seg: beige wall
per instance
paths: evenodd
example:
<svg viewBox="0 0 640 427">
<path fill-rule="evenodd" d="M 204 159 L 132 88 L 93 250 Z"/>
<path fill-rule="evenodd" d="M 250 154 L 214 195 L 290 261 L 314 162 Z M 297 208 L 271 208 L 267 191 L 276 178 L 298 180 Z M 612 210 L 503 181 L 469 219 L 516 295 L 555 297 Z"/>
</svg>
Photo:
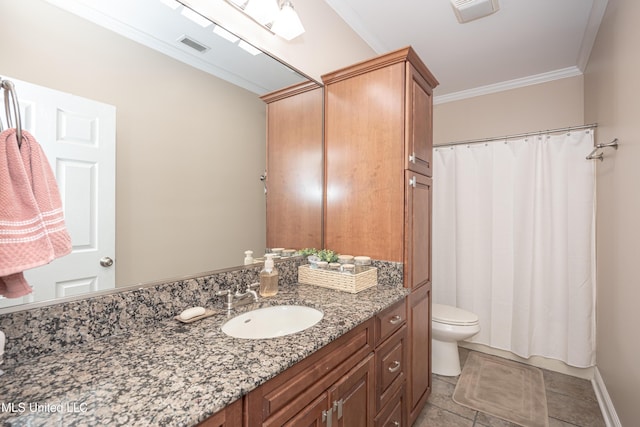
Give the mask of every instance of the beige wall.
<svg viewBox="0 0 640 427">
<path fill-rule="evenodd" d="M 263 188 L 258 178 L 265 168 L 265 105 L 256 95 L 183 64 L 60 10 L 40 0 L 0 0 L 3 24 L 0 28 L 0 38 L 3 42 L 0 57 L 0 74 L 113 105 L 117 107 L 117 200 L 116 261 L 118 286 L 198 273 L 242 263 L 244 249 L 252 249 L 259 254 L 265 248 L 265 214 Z"/>
<path fill-rule="evenodd" d="M 640 77 L 640 56 L 638 52 L 640 4 L 637 0 L 610 0 L 585 72 L 585 116 L 587 120 L 599 122 L 598 142 L 607 142 L 619 137 L 620 147 L 618 151 L 606 150 L 604 162 L 598 163 L 597 176 L 598 209 L 597 232 L 598 285 L 597 304 L 597 365 L 623 426 L 634 426 L 640 424 L 640 363 L 640 335 L 637 330 L 640 319 L 640 275 L 638 270 L 640 237 Z"/>
<path fill-rule="evenodd" d="M 434 105 L 434 144 L 439 144 L 472 139 L 494 137 L 584 124 L 583 111 L 583 77 L 578 76 L 501 92 L 440 104 Z"/>
</svg>

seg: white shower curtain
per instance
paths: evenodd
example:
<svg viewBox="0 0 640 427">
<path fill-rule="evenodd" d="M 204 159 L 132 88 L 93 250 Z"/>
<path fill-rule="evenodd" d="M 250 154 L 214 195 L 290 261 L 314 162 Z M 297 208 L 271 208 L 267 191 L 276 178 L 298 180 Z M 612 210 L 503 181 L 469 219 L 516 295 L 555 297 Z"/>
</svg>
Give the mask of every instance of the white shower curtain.
<svg viewBox="0 0 640 427">
<path fill-rule="evenodd" d="M 472 145 L 461 145 L 434 149 L 433 198 L 433 302 L 452 305 L 477 313 L 482 331 L 470 341 L 509 351 L 525 358 L 535 355 L 561 360 L 572 366 L 586 367 L 595 365 L 595 168 L 593 162 L 584 158 L 593 149 L 593 130 L 583 130 L 560 135 L 545 135 L 513 140 L 504 140 Z"/>
</svg>

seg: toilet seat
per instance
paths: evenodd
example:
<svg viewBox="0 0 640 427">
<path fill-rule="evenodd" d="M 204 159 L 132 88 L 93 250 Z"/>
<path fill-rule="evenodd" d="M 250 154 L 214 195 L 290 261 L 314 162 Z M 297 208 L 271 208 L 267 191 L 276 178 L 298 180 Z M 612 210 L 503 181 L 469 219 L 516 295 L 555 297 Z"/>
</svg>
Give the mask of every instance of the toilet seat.
<svg viewBox="0 0 640 427">
<path fill-rule="evenodd" d="M 479 323 L 479 319 L 477 315 L 469 311 L 452 306 L 434 303 L 432 306 L 432 319 L 434 322 L 451 325 L 466 326 L 476 325 Z"/>
</svg>

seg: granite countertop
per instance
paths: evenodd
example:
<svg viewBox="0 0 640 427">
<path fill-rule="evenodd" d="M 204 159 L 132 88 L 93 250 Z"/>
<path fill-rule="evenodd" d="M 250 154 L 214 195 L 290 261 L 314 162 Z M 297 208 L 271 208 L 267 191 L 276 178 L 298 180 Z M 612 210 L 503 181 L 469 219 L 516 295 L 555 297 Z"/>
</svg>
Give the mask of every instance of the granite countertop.
<svg viewBox="0 0 640 427">
<path fill-rule="evenodd" d="M 11 426 L 48 426 L 141 425 L 190 426 L 198 423 L 402 298 L 407 294 L 406 289 L 380 286 L 352 294 L 306 285 L 283 287 L 275 297 L 262 299 L 257 303 L 242 307 L 228 316 L 224 308 L 216 307 L 218 314 L 186 325 L 173 319 L 73 348 L 4 369 L 5 373 L 0 378 L 0 423 Z M 264 306 L 293 303 L 322 309 L 324 317 L 318 324 L 297 334 L 267 340 L 244 340 L 232 338 L 221 332 L 220 327 L 227 319 L 241 312 Z"/>
</svg>

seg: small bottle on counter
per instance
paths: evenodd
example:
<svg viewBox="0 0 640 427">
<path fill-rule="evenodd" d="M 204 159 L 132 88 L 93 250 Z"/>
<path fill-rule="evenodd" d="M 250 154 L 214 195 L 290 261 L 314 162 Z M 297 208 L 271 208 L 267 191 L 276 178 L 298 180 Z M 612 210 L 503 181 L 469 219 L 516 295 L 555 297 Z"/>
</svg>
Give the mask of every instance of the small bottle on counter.
<svg viewBox="0 0 640 427">
<path fill-rule="evenodd" d="M 244 265 L 249 265 L 254 263 L 253 252 L 254 251 L 248 250 L 244 252 L 245 256 L 244 261 Z"/>
<path fill-rule="evenodd" d="M 355 256 L 354 259 L 355 269 L 355 273 L 357 274 L 363 272 L 367 270 L 371 267 L 371 258 L 367 256 Z"/>
<path fill-rule="evenodd" d="M 260 282 L 259 292 L 262 297 L 268 297 L 276 295 L 278 291 L 278 283 L 279 275 L 278 271 L 275 267 L 273 259 L 274 254 L 265 254 L 265 258 L 264 267 L 259 276 Z"/>
</svg>

